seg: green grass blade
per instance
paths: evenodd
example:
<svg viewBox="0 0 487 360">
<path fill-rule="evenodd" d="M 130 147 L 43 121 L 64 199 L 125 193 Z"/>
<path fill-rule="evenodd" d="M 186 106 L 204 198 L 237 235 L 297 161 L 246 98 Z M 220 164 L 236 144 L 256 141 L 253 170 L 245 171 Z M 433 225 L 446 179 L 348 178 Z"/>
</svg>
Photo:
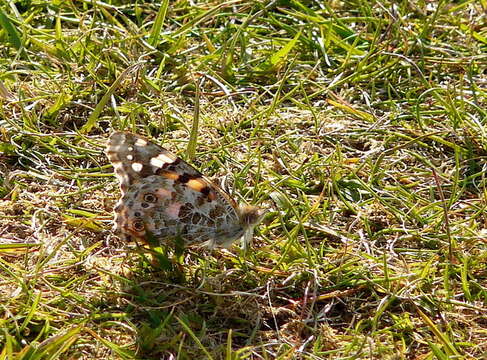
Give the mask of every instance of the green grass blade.
<svg viewBox="0 0 487 360">
<path fill-rule="evenodd" d="M 418 308 L 416 308 L 417 311 L 423 320 L 427 325 L 433 333 L 438 340 L 445 346 L 445 350 L 449 356 L 458 356 L 460 355 L 453 344 L 449 340 L 447 335 L 442 332 L 427 315 Z"/>
<path fill-rule="evenodd" d="M 0 9 L 0 26 L 4 29 L 8 36 L 8 41 L 18 50 L 22 49 L 23 44 L 22 40 L 16 28 L 8 16 L 4 13 L 2 9 Z"/>
<path fill-rule="evenodd" d="M 196 152 L 197 141 L 199 125 L 200 117 L 200 85 L 197 80 L 195 83 L 196 87 L 195 98 L 195 104 L 192 125 L 190 135 L 187 147 L 187 151 L 188 159 L 192 160 L 195 156 Z"/>
<path fill-rule="evenodd" d="M 291 40 L 283 47 L 274 54 L 271 57 L 269 61 L 272 67 L 276 67 L 284 61 L 287 57 L 287 56 L 297 43 L 301 35 L 301 31 L 299 31 L 292 40 Z"/>
<path fill-rule="evenodd" d="M 153 46 L 157 46 L 160 41 L 162 29 L 164 25 L 164 22 L 166 17 L 169 0 L 163 0 L 161 3 L 160 7 L 153 25 L 150 34 L 148 41 L 149 44 Z"/>
<path fill-rule="evenodd" d="M 232 354 L 233 354 L 232 347 L 232 329 L 229 329 L 228 331 L 226 349 L 226 360 L 233 360 L 234 358 Z"/>
<path fill-rule="evenodd" d="M 205 358 L 210 360 L 214 359 L 213 358 L 209 352 L 203 345 L 198 337 L 191 329 L 183 320 L 176 316 L 177 317 L 175 317 L 180 324 L 184 329 L 191 337 L 193 340 L 203 352 L 205 354 Z"/>
<path fill-rule="evenodd" d="M 29 324 L 36 311 L 42 296 L 42 292 L 38 292 L 35 297 L 30 308 L 28 313 L 24 320 L 23 324 L 20 327 L 20 331 L 24 331 L 24 330 Z"/>
</svg>

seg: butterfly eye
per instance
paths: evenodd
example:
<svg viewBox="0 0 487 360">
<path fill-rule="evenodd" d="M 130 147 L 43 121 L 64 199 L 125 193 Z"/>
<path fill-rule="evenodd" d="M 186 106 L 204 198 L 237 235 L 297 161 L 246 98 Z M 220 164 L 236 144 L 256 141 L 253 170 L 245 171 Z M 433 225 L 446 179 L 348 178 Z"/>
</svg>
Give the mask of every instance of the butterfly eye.
<svg viewBox="0 0 487 360">
<path fill-rule="evenodd" d="M 143 221 L 140 219 L 133 221 L 132 226 L 133 229 L 138 232 L 143 231 L 145 228 Z"/>
<path fill-rule="evenodd" d="M 143 198 L 145 202 L 151 203 L 155 203 L 157 201 L 157 197 L 153 194 L 152 193 L 149 193 L 145 194 Z"/>
</svg>

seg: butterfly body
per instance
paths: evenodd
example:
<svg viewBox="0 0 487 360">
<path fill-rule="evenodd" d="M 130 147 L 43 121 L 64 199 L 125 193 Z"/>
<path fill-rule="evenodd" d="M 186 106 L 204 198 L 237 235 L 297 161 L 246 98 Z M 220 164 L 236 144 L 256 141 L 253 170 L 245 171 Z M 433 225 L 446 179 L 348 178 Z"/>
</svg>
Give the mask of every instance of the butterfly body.
<svg viewBox="0 0 487 360">
<path fill-rule="evenodd" d="M 138 135 L 126 132 L 114 132 L 109 139 L 106 153 L 114 167 L 116 175 L 120 182 L 122 196 L 115 208 L 115 229 L 123 237 L 146 243 L 150 237 L 162 242 L 175 238 L 182 239 L 185 245 L 202 243 L 212 247 L 219 246 L 228 247 L 236 240 L 245 235 L 246 240 L 252 236 L 253 229 L 263 217 L 263 210 L 254 206 L 240 206 L 221 189 L 203 176 L 200 172 L 167 150 Z"/>
</svg>

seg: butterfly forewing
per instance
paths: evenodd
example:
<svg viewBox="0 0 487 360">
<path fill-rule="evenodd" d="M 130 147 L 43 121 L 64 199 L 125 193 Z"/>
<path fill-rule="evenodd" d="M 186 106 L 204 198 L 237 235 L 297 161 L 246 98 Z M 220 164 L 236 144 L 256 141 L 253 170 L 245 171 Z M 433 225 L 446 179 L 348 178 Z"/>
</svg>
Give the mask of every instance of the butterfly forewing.
<svg viewBox="0 0 487 360">
<path fill-rule="evenodd" d="M 171 152 L 153 143 L 141 136 L 126 132 L 114 132 L 109 139 L 107 149 L 107 155 L 115 169 L 115 173 L 120 183 L 123 195 L 131 185 L 140 180 L 163 170 L 172 171 L 178 169 L 194 176 L 202 176 L 199 172 L 191 166 L 180 159 Z"/>
</svg>

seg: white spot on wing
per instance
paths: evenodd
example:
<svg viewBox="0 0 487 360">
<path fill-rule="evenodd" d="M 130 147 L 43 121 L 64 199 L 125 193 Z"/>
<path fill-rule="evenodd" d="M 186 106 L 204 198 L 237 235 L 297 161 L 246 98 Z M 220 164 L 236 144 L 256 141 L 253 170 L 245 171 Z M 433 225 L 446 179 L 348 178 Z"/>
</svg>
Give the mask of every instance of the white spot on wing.
<svg viewBox="0 0 487 360">
<path fill-rule="evenodd" d="M 159 168 L 162 168 L 165 164 L 174 162 L 174 160 L 167 156 L 161 153 L 156 157 L 151 158 L 150 163 L 152 165 Z"/>
<path fill-rule="evenodd" d="M 129 154 L 125 157 L 130 161 L 134 160 L 133 159 L 133 155 Z"/>
<path fill-rule="evenodd" d="M 113 161 L 112 164 L 115 169 L 122 169 L 123 167 L 123 165 L 121 161 Z"/>
<path fill-rule="evenodd" d="M 138 138 L 135 143 L 136 146 L 140 146 L 143 147 L 147 145 L 147 141 L 143 140 L 145 139 Z"/>
<path fill-rule="evenodd" d="M 133 170 L 136 172 L 140 172 L 142 170 L 143 166 L 141 163 L 136 162 L 131 165 Z"/>
<path fill-rule="evenodd" d="M 129 152 L 131 152 L 135 149 L 131 146 L 130 146 L 127 148 Z"/>
</svg>

